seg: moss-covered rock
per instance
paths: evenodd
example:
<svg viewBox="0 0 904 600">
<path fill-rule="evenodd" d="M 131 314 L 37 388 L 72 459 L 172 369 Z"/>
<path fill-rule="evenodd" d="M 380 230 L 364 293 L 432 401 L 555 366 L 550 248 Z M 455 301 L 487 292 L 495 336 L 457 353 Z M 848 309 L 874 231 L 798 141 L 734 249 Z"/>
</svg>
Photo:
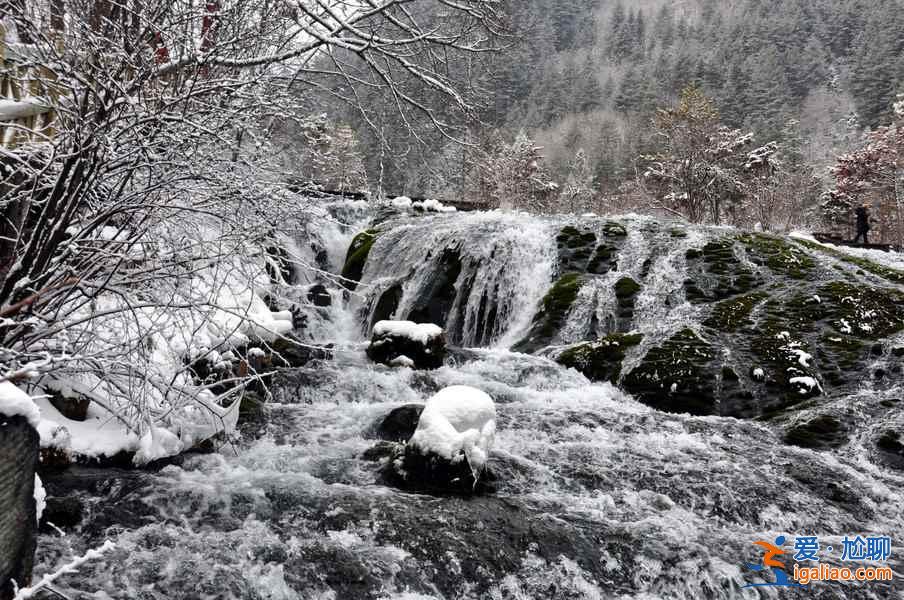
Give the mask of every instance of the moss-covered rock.
<svg viewBox="0 0 904 600">
<path fill-rule="evenodd" d="M 788 444 L 811 449 L 825 449 L 838 447 L 847 441 L 847 430 L 836 416 L 822 415 L 796 425 L 788 429 L 783 440 Z"/>
<path fill-rule="evenodd" d="M 741 236 L 740 240 L 747 248 L 748 254 L 753 262 L 766 266 L 775 273 L 795 279 L 806 279 L 814 273 L 815 262 L 809 255 L 796 245 L 785 238 L 781 238 L 764 234 L 754 233 Z"/>
<path fill-rule="evenodd" d="M 583 272 L 588 269 L 588 262 L 590 261 L 596 247 L 597 238 L 596 234 L 588 230 L 579 230 L 572 226 L 565 226 L 556 238 L 558 251 L 559 267 L 564 272 L 574 271 Z"/>
<path fill-rule="evenodd" d="M 763 281 L 746 265 L 739 259 L 735 251 L 735 239 L 727 237 L 711 241 L 701 249 L 689 249 L 685 254 L 688 266 L 688 277 L 684 284 L 686 296 L 691 302 L 702 303 L 718 301 L 748 293 L 762 285 Z"/>
<path fill-rule="evenodd" d="M 618 249 L 614 246 L 604 243 L 597 247 L 587 267 L 587 272 L 591 274 L 602 275 L 609 272 L 617 266 Z"/>
<path fill-rule="evenodd" d="M 723 301 L 715 305 L 709 317 L 704 321 L 705 325 L 723 332 L 732 332 L 743 326 L 751 323 L 749 318 L 755 307 L 766 299 L 768 295 L 762 292 L 758 292 Z"/>
<path fill-rule="evenodd" d="M 641 289 L 641 286 L 635 280 L 630 277 L 623 277 L 617 281 L 614 287 L 616 298 L 620 300 L 633 298 Z"/>
<path fill-rule="evenodd" d="M 640 364 L 623 378 L 623 387 L 640 401 L 650 406 L 667 412 L 709 415 L 718 413 L 717 389 L 719 378 L 719 368 L 714 364 L 717 354 L 710 344 L 706 342 L 689 328 L 679 332 L 657 347 L 650 350 L 642 360 Z"/>
<path fill-rule="evenodd" d="M 355 236 L 350 245 L 341 274 L 343 278 L 343 285 L 350 290 L 354 290 L 362 277 L 365 265 L 370 252 L 379 234 L 378 230 L 371 229 L 360 233 Z"/>
<path fill-rule="evenodd" d="M 557 362 L 569 368 L 573 368 L 593 381 L 608 381 L 616 384 L 621 373 L 622 363 L 627 351 L 641 343 L 643 336 L 639 334 L 612 334 L 595 342 L 582 343 L 568 349 L 557 357 Z"/>
<path fill-rule="evenodd" d="M 615 282 L 614 289 L 617 305 L 617 311 L 618 327 L 619 331 L 629 331 L 633 321 L 636 297 L 642 287 L 632 277 L 624 277 Z"/>
<path fill-rule="evenodd" d="M 603 235 L 608 238 L 619 238 L 626 237 L 628 234 L 625 226 L 619 223 L 612 221 L 607 221 L 603 227 Z"/>
<path fill-rule="evenodd" d="M 515 345 L 514 350 L 521 352 L 532 352 L 549 344 L 563 325 L 585 281 L 585 277 L 579 273 L 571 272 L 563 275 L 556 281 L 544 297 L 542 303 L 542 308 L 535 317 L 531 330 L 527 338 Z"/>
</svg>

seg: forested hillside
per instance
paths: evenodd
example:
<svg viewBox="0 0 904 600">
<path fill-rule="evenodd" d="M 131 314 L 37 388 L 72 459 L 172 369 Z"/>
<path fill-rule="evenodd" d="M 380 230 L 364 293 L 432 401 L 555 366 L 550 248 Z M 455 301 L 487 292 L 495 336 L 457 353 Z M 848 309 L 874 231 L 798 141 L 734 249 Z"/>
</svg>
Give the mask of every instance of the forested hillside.
<svg viewBox="0 0 904 600">
<path fill-rule="evenodd" d="M 781 142 L 783 163 L 811 168 L 823 187 L 829 184 L 828 170 L 837 155 L 860 145 L 864 130 L 889 123 L 902 69 L 904 18 L 898 0 L 686 0 L 642 0 L 634 3 L 620 0 L 525 0 L 511 3 L 508 11 L 517 37 L 509 40 L 507 51 L 473 64 L 473 89 L 482 99 L 480 120 L 459 136 L 492 154 L 522 132 L 537 143 L 536 155 L 544 157 L 545 177 L 563 186 L 579 165 L 596 194 L 611 193 L 639 174 L 638 156 L 657 150 L 657 139 L 649 124 L 656 109 L 674 104 L 683 88 L 694 83 L 713 100 L 723 125 L 754 133 L 758 143 Z M 388 119 L 374 111 L 365 118 L 358 112 L 344 112 L 329 101 L 325 109 L 338 119 L 352 124 L 360 137 L 371 184 L 395 193 L 451 195 L 467 191 L 481 160 L 442 137 L 421 134 L 427 151 L 392 110 Z"/>
<path fill-rule="evenodd" d="M 731 2 L 650 0 L 639 2 L 533 0 L 520 4 L 526 43 L 504 57 L 490 122 L 513 129 L 528 128 L 550 148 L 550 157 L 560 167 L 580 146 L 589 152 L 601 178 L 622 178 L 633 162 L 634 148 L 642 143 L 643 123 L 657 106 L 669 105 L 685 85 L 697 82 L 716 103 L 726 125 L 753 130 L 760 139 L 798 140 L 807 160 L 817 166 L 831 161 L 833 152 L 847 149 L 856 130 L 887 123 L 902 71 L 901 49 L 904 41 L 901 5 L 895 0 L 740 0 Z"/>
</svg>

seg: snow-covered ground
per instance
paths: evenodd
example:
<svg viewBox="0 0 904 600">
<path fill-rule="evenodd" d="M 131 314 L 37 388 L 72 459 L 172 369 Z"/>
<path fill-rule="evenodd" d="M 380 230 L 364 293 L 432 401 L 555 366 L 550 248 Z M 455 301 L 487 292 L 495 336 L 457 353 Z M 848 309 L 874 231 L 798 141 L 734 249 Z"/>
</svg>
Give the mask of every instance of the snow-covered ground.
<svg viewBox="0 0 904 600">
<path fill-rule="evenodd" d="M 881 265 L 904 272 L 904 253 L 896 252 L 892 251 L 888 252 L 872 249 L 832 244 L 818 241 L 811 234 L 804 232 L 792 232 L 790 237 L 795 237 L 813 242 L 851 256 L 866 259 Z"/>
</svg>

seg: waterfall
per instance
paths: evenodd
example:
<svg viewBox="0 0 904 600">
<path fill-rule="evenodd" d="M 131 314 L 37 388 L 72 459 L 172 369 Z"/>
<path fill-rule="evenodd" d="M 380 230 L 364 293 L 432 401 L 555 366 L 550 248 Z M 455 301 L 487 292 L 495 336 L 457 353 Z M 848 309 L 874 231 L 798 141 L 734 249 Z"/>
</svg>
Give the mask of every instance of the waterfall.
<svg viewBox="0 0 904 600">
<path fill-rule="evenodd" d="M 44 480 L 51 495 L 76 494 L 86 502 L 84 522 L 61 539 L 56 533 L 40 535 L 37 573 L 54 571 L 69 554 L 113 539 L 118 549 L 58 583 L 63 595 L 112 599 L 206 597 L 232 599 L 400 600 L 750 598 L 743 586 L 764 580 L 747 567 L 763 557 L 752 542 L 786 536 L 788 560 L 796 535 L 814 535 L 839 550 L 846 535 L 888 535 L 896 546 L 888 565 L 902 573 L 898 549 L 904 530 L 904 460 L 878 447 L 897 448 L 889 433 L 904 428 L 900 380 L 891 378 L 901 356 L 866 346 L 867 361 L 852 392 L 813 400 L 760 420 L 670 413 L 640 402 L 608 382 L 592 382 L 576 370 L 556 363 L 565 347 L 612 333 L 640 332 L 644 340 L 624 354 L 623 374 L 642 366 L 646 354 L 687 327 L 726 345 L 763 334 L 759 325 L 725 333 L 703 324 L 722 299 L 744 297 L 743 283 L 762 277 L 772 298 L 808 296 L 837 273 L 864 286 L 873 275 L 833 258 L 787 250 L 775 255 L 767 242 L 737 240 L 738 232 L 665 223 L 637 216 L 619 218 L 540 216 L 497 212 L 416 215 L 358 204 L 324 208 L 295 239 L 296 268 L 304 271 L 294 292 L 309 318 L 308 340 L 336 344 L 333 357 L 277 374 L 263 430 L 211 454 L 195 455 L 155 473 L 79 470 Z M 424 400 L 450 385 L 469 385 L 490 394 L 497 406 L 497 434 L 489 465 L 498 478 L 496 493 L 469 499 L 412 494 L 384 486 L 369 430 L 392 410 Z M 362 344 L 375 321 L 386 317 L 442 324 L 454 344 L 468 348 L 433 372 L 375 365 L 367 360 Z M 555 328 L 539 336 L 530 353 L 509 350 L 543 327 L 549 290 L 570 273 L 580 282 Z M 812 586 L 813 597 L 877 600 L 901 593 L 898 581 Z M 338 277 L 353 237 L 365 229 L 377 233 L 355 290 L 343 289 Z M 842 445 L 803 448 L 787 443 L 788 431 L 814 421 L 842 423 Z M 728 366 L 743 380 L 757 356 L 743 349 L 730 359 L 717 352 L 702 377 L 721 381 Z M 326 286 L 333 303 L 326 308 L 305 303 L 311 285 Z M 830 299 L 798 309 L 817 320 Z M 783 279 L 779 274 L 811 263 L 808 272 Z M 888 338 L 888 345 L 904 349 L 904 331 Z M 637 283 L 628 296 L 615 289 L 628 278 Z M 879 382 L 867 381 L 879 368 L 890 374 Z M 841 567 L 838 553 L 821 560 Z"/>
<path fill-rule="evenodd" d="M 527 328 L 539 302 L 551 282 L 555 264 L 554 225 L 529 215 L 494 213 L 471 213 L 460 215 L 441 215 L 386 223 L 370 253 L 360 286 L 358 300 L 351 305 L 361 312 L 367 334 L 376 320 L 387 318 L 437 323 L 444 326 L 451 343 L 469 347 L 507 347 L 517 341 Z"/>
</svg>

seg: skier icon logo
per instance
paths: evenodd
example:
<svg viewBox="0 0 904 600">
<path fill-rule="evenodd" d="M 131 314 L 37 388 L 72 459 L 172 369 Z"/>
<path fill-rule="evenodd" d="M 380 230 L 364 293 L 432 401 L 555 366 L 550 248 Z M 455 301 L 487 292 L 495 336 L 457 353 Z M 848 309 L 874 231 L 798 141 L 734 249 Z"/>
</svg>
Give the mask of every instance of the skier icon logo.
<svg viewBox="0 0 904 600">
<path fill-rule="evenodd" d="M 764 552 L 762 560 L 762 564 L 758 565 L 747 563 L 746 566 L 756 572 L 766 574 L 771 568 L 775 581 L 773 582 L 757 583 L 751 583 L 744 586 L 744 588 L 755 587 L 807 587 L 790 580 L 786 571 L 784 563 L 775 558 L 785 553 L 781 547 L 785 542 L 785 536 L 780 536 L 775 539 L 774 544 L 766 541 L 760 540 L 753 543 L 762 548 Z"/>
</svg>

